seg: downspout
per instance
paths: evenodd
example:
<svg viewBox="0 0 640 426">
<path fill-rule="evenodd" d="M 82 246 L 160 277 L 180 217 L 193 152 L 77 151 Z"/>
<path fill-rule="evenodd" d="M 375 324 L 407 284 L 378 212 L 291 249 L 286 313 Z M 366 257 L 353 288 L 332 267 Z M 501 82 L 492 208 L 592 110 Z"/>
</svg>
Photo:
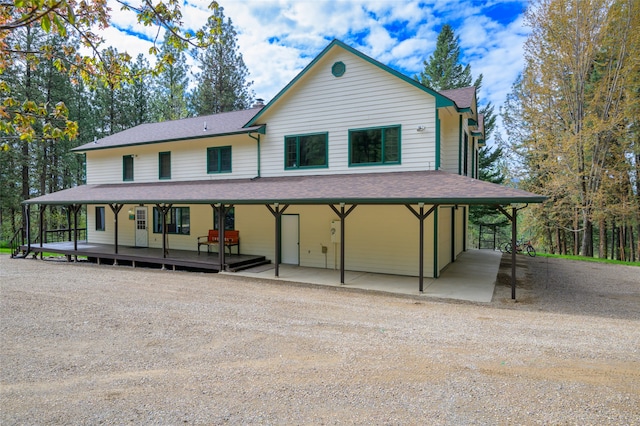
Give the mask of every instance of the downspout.
<svg viewBox="0 0 640 426">
<path fill-rule="evenodd" d="M 435 136 L 436 151 L 435 164 L 435 170 L 440 170 L 441 144 L 441 128 L 439 116 L 439 111 L 436 107 L 435 114 L 436 133 Z"/>
<path fill-rule="evenodd" d="M 261 177 L 261 164 L 260 143 L 260 133 L 257 134 L 257 137 L 255 137 L 250 133 L 248 133 L 248 136 L 253 139 L 256 140 L 257 144 L 257 174 L 258 175 L 251 179 L 256 179 Z"/>
<path fill-rule="evenodd" d="M 463 122 L 462 124 L 463 118 L 461 113 L 459 116 L 459 141 L 458 162 L 458 175 L 462 175 L 462 140 L 463 139 L 462 134 Z"/>
</svg>

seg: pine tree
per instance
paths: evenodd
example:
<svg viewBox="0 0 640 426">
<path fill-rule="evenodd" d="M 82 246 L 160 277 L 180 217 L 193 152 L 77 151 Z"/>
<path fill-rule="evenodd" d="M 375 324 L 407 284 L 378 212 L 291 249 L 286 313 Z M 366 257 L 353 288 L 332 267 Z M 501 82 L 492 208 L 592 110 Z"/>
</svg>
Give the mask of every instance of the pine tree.
<svg viewBox="0 0 640 426">
<path fill-rule="evenodd" d="M 161 67 L 160 72 L 155 78 L 153 82 L 153 89 L 151 111 L 151 119 L 156 122 L 181 119 L 189 116 L 187 105 L 188 71 L 185 54 L 173 45 L 167 42 L 169 35 L 165 35 L 165 42 L 162 47 L 161 53 L 168 61 Z"/>
<path fill-rule="evenodd" d="M 445 24 L 442 28 L 437 40 L 435 52 L 424 63 L 424 70 L 414 78 L 424 85 L 438 91 L 468 87 L 472 85 L 471 69 L 469 64 L 463 66 L 460 61 L 460 54 L 459 39 L 450 25 Z M 492 149 L 486 146 L 479 151 L 478 167 L 480 179 L 500 184 L 504 182 L 504 177 L 498 165 L 503 153 L 501 148 Z M 470 210 L 470 220 L 475 223 L 505 223 L 504 216 L 496 213 L 494 208 L 483 206 L 472 206 Z M 496 118 L 493 105 L 489 102 L 480 108 L 479 113 L 483 114 L 485 141 L 489 139 L 495 127 Z M 478 95 L 482 86 L 483 75 L 481 73 L 473 84 Z"/>
<path fill-rule="evenodd" d="M 453 29 L 450 25 L 444 24 L 437 39 L 436 50 L 428 59 L 423 62 L 425 68 L 419 75 L 415 77 L 420 83 L 437 91 L 466 87 L 471 86 L 472 79 L 470 65 L 463 66 L 460 62 L 460 56 L 459 37 L 455 36 Z"/>
<path fill-rule="evenodd" d="M 195 76 L 198 83 L 191 96 L 191 107 L 196 115 L 205 115 L 249 108 L 252 102 L 253 94 L 250 89 L 252 82 L 248 82 L 248 70 L 237 45 L 237 34 L 230 18 L 225 21 L 224 9 L 220 6 L 214 15 L 217 20 L 210 20 L 203 30 L 207 32 L 212 25 L 216 25 L 220 22 L 221 31 L 217 39 L 217 43 L 212 44 L 205 51 L 196 52 L 195 57 L 202 71 Z"/>
</svg>

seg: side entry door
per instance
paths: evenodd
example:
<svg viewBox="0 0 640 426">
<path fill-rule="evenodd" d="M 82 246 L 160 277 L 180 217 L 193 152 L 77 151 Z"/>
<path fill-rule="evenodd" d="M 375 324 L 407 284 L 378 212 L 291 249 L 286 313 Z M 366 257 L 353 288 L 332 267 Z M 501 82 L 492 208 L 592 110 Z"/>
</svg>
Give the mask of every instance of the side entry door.
<svg viewBox="0 0 640 426">
<path fill-rule="evenodd" d="M 148 247 L 148 211 L 147 207 L 143 206 L 137 206 L 135 210 L 135 247 Z"/>
<path fill-rule="evenodd" d="M 284 213 L 281 218 L 282 219 L 281 226 L 281 262 L 285 264 L 299 265 L 299 215 L 295 214 L 288 215 Z"/>
</svg>

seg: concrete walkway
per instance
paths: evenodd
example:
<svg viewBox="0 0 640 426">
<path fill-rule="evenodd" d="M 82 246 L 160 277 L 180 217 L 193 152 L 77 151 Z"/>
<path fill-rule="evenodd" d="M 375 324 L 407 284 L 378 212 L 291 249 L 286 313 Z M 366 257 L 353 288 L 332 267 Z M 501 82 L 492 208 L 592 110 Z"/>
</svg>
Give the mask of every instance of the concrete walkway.
<svg viewBox="0 0 640 426">
<path fill-rule="evenodd" d="M 369 273 L 365 272 L 345 271 L 345 285 L 340 285 L 340 270 L 304 267 L 289 265 L 280 265 L 278 278 L 274 276 L 275 265 L 270 265 L 233 273 L 226 272 L 222 273 L 282 281 L 298 282 L 385 292 L 464 300 L 478 302 L 490 302 L 492 298 L 502 253 L 498 251 L 486 250 L 471 250 L 461 253 L 455 262 L 448 265 L 437 279 L 429 278 L 424 278 L 424 292 L 419 294 L 419 282 L 417 277 Z"/>
</svg>

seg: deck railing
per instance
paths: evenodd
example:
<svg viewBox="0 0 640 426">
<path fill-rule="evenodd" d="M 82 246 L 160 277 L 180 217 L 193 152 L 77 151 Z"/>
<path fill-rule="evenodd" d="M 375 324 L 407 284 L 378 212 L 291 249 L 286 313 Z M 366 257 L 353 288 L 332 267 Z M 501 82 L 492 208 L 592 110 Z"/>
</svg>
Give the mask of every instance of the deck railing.
<svg viewBox="0 0 640 426">
<path fill-rule="evenodd" d="M 23 228 L 19 228 L 15 233 L 11 240 L 10 239 L 11 258 L 13 258 L 17 256 L 20 251 L 21 248 L 24 244 L 24 239 Z"/>
<path fill-rule="evenodd" d="M 74 229 L 70 228 L 63 228 L 65 229 L 46 230 L 44 233 L 44 243 L 48 243 L 68 241 L 73 241 L 73 233 Z M 86 240 L 87 232 L 87 228 L 77 228 L 76 231 L 77 241 Z"/>
</svg>

